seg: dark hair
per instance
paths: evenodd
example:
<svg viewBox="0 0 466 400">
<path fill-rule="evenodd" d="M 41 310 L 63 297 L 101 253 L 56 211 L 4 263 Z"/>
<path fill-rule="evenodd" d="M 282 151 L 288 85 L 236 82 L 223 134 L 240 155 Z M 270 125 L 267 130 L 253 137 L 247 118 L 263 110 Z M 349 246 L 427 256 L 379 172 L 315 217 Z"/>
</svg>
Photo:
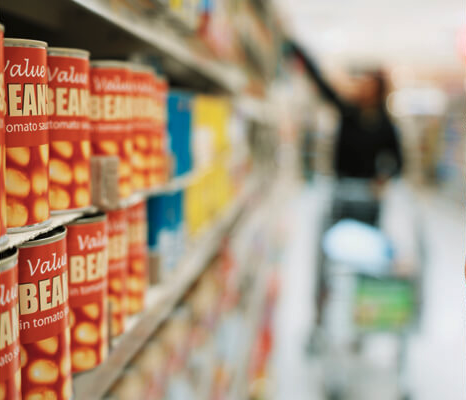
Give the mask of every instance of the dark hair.
<svg viewBox="0 0 466 400">
<path fill-rule="evenodd" d="M 366 76 L 371 79 L 376 83 L 377 87 L 377 95 L 376 93 L 377 104 L 380 106 L 384 106 L 387 94 L 388 88 L 387 81 L 384 73 L 380 68 L 375 70 L 367 71 Z"/>
</svg>

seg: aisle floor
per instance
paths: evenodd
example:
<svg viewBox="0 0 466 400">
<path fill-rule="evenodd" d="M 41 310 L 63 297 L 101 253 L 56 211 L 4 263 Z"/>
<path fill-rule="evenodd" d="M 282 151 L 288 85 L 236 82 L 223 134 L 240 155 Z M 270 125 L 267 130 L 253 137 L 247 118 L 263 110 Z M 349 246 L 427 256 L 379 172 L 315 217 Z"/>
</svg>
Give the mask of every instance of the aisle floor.
<svg viewBox="0 0 466 400">
<path fill-rule="evenodd" d="M 423 278 L 422 311 L 418 329 L 409 336 L 405 378 L 412 400 L 456 400 L 464 398 L 466 370 L 464 360 L 466 352 L 466 310 L 464 303 L 466 292 L 463 269 L 465 252 L 464 214 L 459 205 L 449 201 L 437 193 L 426 191 L 422 196 L 408 200 L 417 209 L 420 231 L 424 238 L 425 255 Z M 304 188 L 289 206 L 288 216 L 291 228 L 287 250 L 283 260 L 281 272 L 281 294 L 276 313 L 276 338 L 272 372 L 274 384 L 272 400 L 325 400 L 323 385 L 324 364 L 321 359 L 308 356 L 309 335 L 314 324 L 315 310 L 315 274 L 317 266 L 317 255 L 323 209 L 329 198 L 329 185 L 317 183 Z M 374 370 L 361 368 L 359 374 L 363 374 L 362 384 L 357 385 L 346 396 L 354 400 L 377 399 L 398 400 L 396 374 L 382 373 L 377 374 Z"/>
</svg>

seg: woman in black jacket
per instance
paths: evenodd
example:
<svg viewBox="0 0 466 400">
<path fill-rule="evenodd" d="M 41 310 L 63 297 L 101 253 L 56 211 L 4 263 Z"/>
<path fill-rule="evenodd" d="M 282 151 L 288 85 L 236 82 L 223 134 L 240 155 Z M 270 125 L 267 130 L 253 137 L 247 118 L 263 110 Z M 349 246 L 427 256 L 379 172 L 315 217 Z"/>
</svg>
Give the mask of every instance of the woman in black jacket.
<svg viewBox="0 0 466 400">
<path fill-rule="evenodd" d="M 310 78 L 314 81 L 324 98 L 335 106 L 340 115 L 340 124 L 335 143 L 334 168 L 338 178 L 356 178 L 384 180 L 401 172 L 402 164 L 402 157 L 396 131 L 389 117 L 386 107 L 386 82 L 381 71 L 367 72 L 359 81 L 357 93 L 352 100 L 346 100 L 341 96 L 328 84 L 311 59 L 301 48 L 294 43 L 290 43 L 293 55 L 301 59 Z"/>
</svg>

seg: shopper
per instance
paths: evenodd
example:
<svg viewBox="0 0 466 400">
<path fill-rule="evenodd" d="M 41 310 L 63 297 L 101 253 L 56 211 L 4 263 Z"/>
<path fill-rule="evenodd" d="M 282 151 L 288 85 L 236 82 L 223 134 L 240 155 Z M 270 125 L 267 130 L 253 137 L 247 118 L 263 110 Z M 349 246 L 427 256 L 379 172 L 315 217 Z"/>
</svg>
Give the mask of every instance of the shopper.
<svg viewBox="0 0 466 400">
<path fill-rule="evenodd" d="M 341 178 L 345 177 L 384 180 L 400 173 L 402 166 L 402 159 L 399 142 L 395 128 L 391 121 L 386 108 L 386 93 L 387 85 L 383 74 L 381 70 L 368 71 L 357 81 L 355 94 L 349 98 L 345 98 L 341 95 L 328 84 L 310 57 L 296 43 L 290 43 L 292 54 L 302 60 L 309 76 L 315 83 L 326 100 L 333 104 L 338 111 L 341 119 L 335 145 L 334 166 L 337 176 Z"/>
</svg>

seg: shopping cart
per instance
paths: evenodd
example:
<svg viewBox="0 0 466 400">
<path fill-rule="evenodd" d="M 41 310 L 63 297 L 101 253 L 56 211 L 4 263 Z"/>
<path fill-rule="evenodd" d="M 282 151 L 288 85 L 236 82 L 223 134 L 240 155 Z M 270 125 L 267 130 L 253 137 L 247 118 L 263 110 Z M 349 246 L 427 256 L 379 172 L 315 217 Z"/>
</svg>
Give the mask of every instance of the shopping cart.
<svg viewBox="0 0 466 400">
<path fill-rule="evenodd" d="M 380 203 L 368 182 L 346 181 L 335 188 L 329 221 L 322 237 L 322 250 L 319 292 L 318 343 L 317 347 L 325 366 L 324 383 L 328 399 L 333 400 L 349 399 L 384 398 L 376 395 L 365 397 L 358 393 L 358 381 L 369 380 L 371 371 L 364 372 L 363 356 L 377 337 L 390 338 L 393 345 L 393 360 L 392 371 L 395 379 L 390 383 L 393 395 L 387 395 L 387 399 L 409 399 L 408 389 L 404 381 L 405 373 L 406 341 L 418 313 L 418 281 L 416 277 L 396 277 L 393 270 L 394 252 L 390 241 L 377 226 L 380 212 Z"/>
</svg>

